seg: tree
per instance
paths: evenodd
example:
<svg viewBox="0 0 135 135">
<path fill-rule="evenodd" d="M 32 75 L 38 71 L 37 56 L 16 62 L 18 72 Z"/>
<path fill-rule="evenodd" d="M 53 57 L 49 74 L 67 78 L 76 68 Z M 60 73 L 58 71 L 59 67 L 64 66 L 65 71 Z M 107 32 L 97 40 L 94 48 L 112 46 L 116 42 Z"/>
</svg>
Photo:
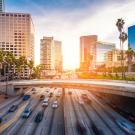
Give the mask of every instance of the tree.
<svg viewBox="0 0 135 135">
<path fill-rule="evenodd" d="M 123 19 L 121 18 L 117 20 L 116 25 L 120 34 L 119 36 L 120 42 L 121 56 L 121 62 L 122 72 L 122 76 L 123 80 L 125 77 L 124 64 L 123 50 L 123 47 L 124 43 L 127 39 L 127 35 L 124 31 L 123 27 L 125 23 Z"/>
<path fill-rule="evenodd" d="M 30 70 L 30 80 L 31 78 L 32 71 L 34 67 L 34 63 L 31 59 L 30 62 L 29 60 L 27 64 Z"/>
<path fill-rule="evenodd" d="M 127 57 L 128 61 L 128 72 L 131 72 L 132 61 L 134 56 L 135 56 L 135 52 L 131 49 L 133 48 L 129 48 L 126 52 Z"/>
</svg>

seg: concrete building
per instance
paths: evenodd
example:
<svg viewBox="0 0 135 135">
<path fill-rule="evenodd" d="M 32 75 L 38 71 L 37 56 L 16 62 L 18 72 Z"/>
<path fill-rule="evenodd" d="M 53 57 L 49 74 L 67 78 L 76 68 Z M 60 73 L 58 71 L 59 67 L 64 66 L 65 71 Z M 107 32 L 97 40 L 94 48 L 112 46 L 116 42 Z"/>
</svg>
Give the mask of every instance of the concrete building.
<svg viewBox="0 0 135 135">
<path fill-rule="evenodd" d="M 97 36 L 95 35 L 90 35 L 86 36 L 81 36 L 80 39 L 80 70 L 82 71 L 86 71 L 86 72 L 94 69 L 96 64 L 96 50 Z"/>
<path fill-rule="evenodd" d="M 30 14 L 18 13 L 0 13 L 0 49 L 4 50 L 5 51 L 9 51 L 13 53 L 16 58 L 17 58 L 20 56 L 24 56 L 28 59 L 30 59 L 34 61 L 34 28 Z"/>
<path fill-rule="evenodd" d="M 112 50 L 106 53 L 106 63 L 105 64 L 107 68 L 110 67 L 121 67 L 121 51 L 117 49 L 112 49 Z M 124 61 L 124 66 L 127 66 L 128 61 L 127 63 L 127 57 L 125 51 L 124 52 L 124 56 L 123 56 L 125 60 Z"/>
<path fill-rule="evenodd" d="M 44 74 L 42 71 L 43 75 L 43 76 L 54 75 L 55 73 L 55 56 L 54 52 L 55 50 L 54 45 L 54 41 L 53 37 L 42 37 L 44 38 L 40 40 L 40 63 L 44 68 Z"/>
<path fill-rule="evenodd" d="M 61 42 L 59 41 L 54 40 L 54 38 L 52 37 L 43 37 L 43 39 L 41 39 L 40 48 L 40 64 L 43 66 L 44 70 L 42 72 L 42 76 L 46 76 L 55 75 L 57 73 L 62 71 L 62 53 Z"/>
<path fill-rule="evenodd" d="M 4 0 L 0 0 L 0 12 L 5 12 L 5 7 Z"/>
<path fill-rule="evenodd" d="M 62 45 L 61 41 L 56 41 L 55 39 L 54 43 L 55 51 L 55 69 L 57 73 L 63 72 L 62 71 Z"/>
<path fill-rule="evenodd" d="M 105 64 L 106 60 L 105 57 L 106 59 L 106 54 L 107 52 L 113 50 L 111 49 L 115 49 L 115 44 L 114 43 L 104 42 L 98 41 L 96 45 L 96 66 L 99 66 Z"/>
<path fill-rule="evenodd" d="M 34 27 L 31 16 L 30 14 L 20 13 L 2 13 L 1 11 L 0 16 L 0 49 L 4 50 L 2 51 L 7 51 L 12 52 L 15 57 L 18 58 L 21 56 L 25 56 L 27 60 L 33 60 L 34 62 Z M 28 67 L 25 69 L 25 73 L 22 73 L 25 78 L 28 77 L 29 74 Z"/>
<path fill-rule="evenodd" d="M 135 52 L 135 25 L 128 27 L 128 41 L 129 47 L 131 47 Z"/>
</svg>

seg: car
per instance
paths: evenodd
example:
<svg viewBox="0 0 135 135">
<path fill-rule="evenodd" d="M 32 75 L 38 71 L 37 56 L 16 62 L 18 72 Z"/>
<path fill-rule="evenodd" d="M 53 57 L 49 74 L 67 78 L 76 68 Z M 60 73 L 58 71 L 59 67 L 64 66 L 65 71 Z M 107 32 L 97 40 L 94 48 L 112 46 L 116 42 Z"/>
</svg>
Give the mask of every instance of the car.
<svg viewBox="0 0 135 135">
<path fill-rule="evenodd" d="M 135 123 L 135 115 L 134 114 L 130 114 L 128 117 L 128 119 L 134 123 Z"/>
<path fill-rule="evenodd" d="M 68 94 L 71 95 L 72 93 L 72 91 L 69 91 Z"/>
<path fill-rule="evenodd" d="M 52 103 L 52 108 L 58 108 L 58 101 L 57 100 Z"/>
<path fill-rule="evenodd" d="M 2 123 L 2 117 L 0 115 L 0 123 Z"/>
<path fill-rule="evenodd" d="M 9 108 L 8 112 L 14 112 L 16 109 L 17 111 L 18 105 L 13 105 Z"/>
<path fill-rule="evenodd" d="M 42 95 L 40 96 L 40 100 L 42 100 L 46 97 L 43 95 Z"/>
<path fill-rule="evenodd" d="M 35 118 L 35 122 L 38 123 L 42 121 L 44 113 L 45 112 L 42 111 L 38 112 Z"/>
<path fill-rule="evenodd" d="M 49 97 L 52 97 L 53 95 L 53 93 L 51 91 L 49 94 Z"/>
<path fill-rule="evenodd" d="M 47 98 L 49 97 L 45 98 L 42 104 L 43 107 L 48 106 L 49 102 L 49 98 Z"/>
<path fill-rule="evenodd" d="M 120 119 L 116 120 L 116 122 L 120 128 L 121 128 L 127 132 L 128 133 L 132 135 L 135 135 L 135 127 L 134 127 L 129 123 L 124 120 Z"/>
<path fill-rule="evenodd" d="M 23 119 L 24 118 L 28 118 L 30 115 L 32 111 L 32 108 L 30 107 L 28 108 L 26 108 L 22 114 Z"/>
<path fill-rule="evenodd" d="M 82 95 L 81 93 L 81 96 L 83 99 L 88 98 L 87 94 L 83 93 Z"/>
<path fill-rule="evenodd" d="M 36 91 L 35 87 L 34 89 L 33 87 L 31 91 Z"/>
<path fill-rule="evenodd" d="M 24 95 L 23 97 L 23 101 L 25 101 L 29 99 L 30 97 L 30 95 Z"/>
</svg>

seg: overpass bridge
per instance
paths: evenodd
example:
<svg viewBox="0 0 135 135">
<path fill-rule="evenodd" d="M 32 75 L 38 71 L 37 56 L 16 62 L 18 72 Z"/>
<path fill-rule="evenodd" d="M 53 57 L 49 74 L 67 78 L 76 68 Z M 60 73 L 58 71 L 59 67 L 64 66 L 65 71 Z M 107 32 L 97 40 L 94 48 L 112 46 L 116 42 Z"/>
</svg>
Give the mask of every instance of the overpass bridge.
<svg viewBox="0 0 135 135">
<path fill-rule="evenodd" d="M 112 94 L 114 94 L 128 97 L 132 97 L 135 98 L 135 81 L 134 83 L 124 82 L 109 81 L 91 80 L 26 80 L 22 81 L 13 81 L 8 83 L 8 93 L 12 93 L 14 95 L 20 94 L 23 90 L 24 92 L 26 88 L 31 87 L 44 87 L 42 86 L 53 87 L 69 88 L 78 89 L 83 89 L 98 92 Z"/>
</svg>

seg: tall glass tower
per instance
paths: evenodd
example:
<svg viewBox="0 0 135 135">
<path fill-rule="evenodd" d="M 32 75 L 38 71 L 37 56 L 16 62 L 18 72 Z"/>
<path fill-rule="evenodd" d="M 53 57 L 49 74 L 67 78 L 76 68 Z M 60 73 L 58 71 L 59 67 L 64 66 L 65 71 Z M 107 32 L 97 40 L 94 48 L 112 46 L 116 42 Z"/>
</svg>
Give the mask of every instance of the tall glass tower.
<svg viewBox="0 0 135 135">
<path fill-rule="evenodd" d="M 4 12 L 5 11 L 5 7 L 4 9 L 5 5 L 4 4 L 4 0 L 0 0 L 0 12 Z"/>
<path fill-rule="evenodd" d="M 128 41 L 129 47 L 131 47 L 134 51 L 135 49 L 135 25 L 128 27 Z"/>
</svg>

